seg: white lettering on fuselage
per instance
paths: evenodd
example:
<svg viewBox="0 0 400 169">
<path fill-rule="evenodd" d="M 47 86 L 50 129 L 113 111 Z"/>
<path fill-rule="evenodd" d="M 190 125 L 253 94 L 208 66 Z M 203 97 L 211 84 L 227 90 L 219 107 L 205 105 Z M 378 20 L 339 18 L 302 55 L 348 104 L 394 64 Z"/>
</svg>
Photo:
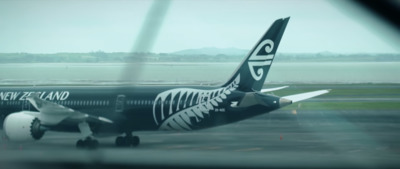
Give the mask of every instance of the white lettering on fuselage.
<svg viewBox="0 0 400 169">
<path fill-rule="evenodd" d="M 31 91 L 27 92 L 0 92 L 0 101 L 5 101 L 22 100 L 26 100 L 26 99 L 30 94 L 35 93 L 40 93 L 39 97 L 42 99 L 47 100 L 65 100 L 69 97 L 70 93 L 69 91 L 59 91 L 41 92 L 36 92 Z"/>
<path fill-rule="evenodd" d="M 15 99 L 19 96 L 20 92 L 0 92 L 0 96 L 1 100 L 17 100 Z"/>
</svg>

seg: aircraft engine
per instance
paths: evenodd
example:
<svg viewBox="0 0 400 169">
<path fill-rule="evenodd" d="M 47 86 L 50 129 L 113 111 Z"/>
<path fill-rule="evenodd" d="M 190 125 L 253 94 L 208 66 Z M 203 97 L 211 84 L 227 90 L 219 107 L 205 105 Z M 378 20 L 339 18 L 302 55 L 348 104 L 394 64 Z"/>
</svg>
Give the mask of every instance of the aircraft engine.
<svg viewBox="0 0 400 169">
<path fill-rule="evenodd" d="M 8 138 L 13 141 L 28 141 L 39 140 L 43 136 L 45 131 L 41 125 L 40 120 L 32 115 L 24 113 L 25 112 L 16 112 L 18 113 L 13 113 L 8 115 L 5 119 L 3 124 L 3 128 Z"/>
</svg>

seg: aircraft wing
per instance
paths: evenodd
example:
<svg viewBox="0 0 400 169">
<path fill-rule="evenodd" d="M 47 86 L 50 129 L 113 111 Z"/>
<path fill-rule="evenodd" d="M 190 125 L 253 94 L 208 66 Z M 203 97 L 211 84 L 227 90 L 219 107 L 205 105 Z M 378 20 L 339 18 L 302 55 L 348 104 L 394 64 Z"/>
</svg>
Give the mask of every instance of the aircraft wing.
<svg viewBox="0 0 400 169">
<path fill-rule="evenodd" d="M 40 113 L 35 113 L 35 116 L 38 116 L 42 123 L 48 125 L 56 125 L 62 121 L 65 120 L 71 121 L 72 123 L 77 124 L 83 122 L 90 122 L 109 123 L 113 123 L 112 121 L 106 118 L 102 117 L 94 116 L 66 107 L 62 105 L 58 104 L 39 98 L 39 93 L 32 93 L 31 95 L 27 97 L 27 99 L 36 109 L 40 111 Z"/>
<path fill-rule="evenodd" d="M 271 88 L 261 89 L 261 91 L 262 93 L 275 91 L 283 89 L 288 87 L 290 86 L 280 86 L 282 87 Z"/>
<path fill-rule="evenodd" d="M 311 92 L 303 93 L 292 95 L 282 97 L 282 98 L 287 99 L 292 101 L 292 103 L 293 103 L 304 100 L 314 97 L 324 94 L 329 93 L 330 90 L 320 90 Z"/>
</svg>

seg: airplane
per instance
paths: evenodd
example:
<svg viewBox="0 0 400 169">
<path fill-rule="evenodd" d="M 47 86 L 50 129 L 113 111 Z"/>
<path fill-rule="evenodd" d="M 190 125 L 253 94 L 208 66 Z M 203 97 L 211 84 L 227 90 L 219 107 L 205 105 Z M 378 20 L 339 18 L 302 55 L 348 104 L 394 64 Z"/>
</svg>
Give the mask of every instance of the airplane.
<svg viewBox="0 0 400 169">
<path fill-rule="evenodd" d="M 281 97 L 265 93 L 283 89 L 289 86 L 266 89 L 262 89 L 263 85 L 290 17 L 275 20 L 266 32 L 228 80 L 220 86 L 161 86 L 130 85 L 122 86 L 51 86 L 21 87 L 0 87 L 0 111 L 6 115 L 3 124 L 3 128 L 8 139 L 12 141 L 29 141 L 40 140 L 47 131 L 74 132 L 79 132 L 83 137 L 76 142 L 76 148 L 96 148 L 100 144 L 94 137 L 111 136 L 117 136 L 114 143 L 119 147 L 134 147 L 140 144 L 140 138 L 131 133 L 141 131 L 191 131 L 229 124 L 273 111 L 296 102 L 318 96 L 329 92 L 329 90 L 322 90 Z"/>
</svg>

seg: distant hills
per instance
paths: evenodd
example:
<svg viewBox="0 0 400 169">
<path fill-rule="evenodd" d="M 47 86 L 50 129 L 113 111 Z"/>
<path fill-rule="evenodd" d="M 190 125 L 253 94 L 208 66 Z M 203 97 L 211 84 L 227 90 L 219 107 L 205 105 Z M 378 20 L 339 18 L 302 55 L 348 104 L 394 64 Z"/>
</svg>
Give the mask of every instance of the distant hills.
<svg viewBox="0 0 400 169">
<path fill-rule="evenodd" d="M 171 53 L 171 54 L 182 55 L 208 55 L 212 56 L 223 55 L 242 55 L 242 56 L 246 55 L 249 51 L 249 50 L 234 48 L 224 48 L 208 47 L 204 47 L 206 48 L 188 49 L 182 50 Z"/>
<path fill-rule="evenodd" d="M 156 53 L 142 52 L 138 53 L 118 52 L 111 52 L 111 53 L 100 51 L 85 53 L 63 53 L 45 54 L 23 53 L 0 53 L 0 63 L 103 63 L 148 62 L 240 62 L 247 54 L 249 50 L 233 48 L 225 48 L 205 47 L 207 48 L 189 49 L 168 53 Z M 400 62 L 400 53 L 387 54 L 371 53 L 347 54 L 341 54 L 329 52 L 321 52 L 317 53 L 276 53 L 275 62 Z"/>
</svg>

